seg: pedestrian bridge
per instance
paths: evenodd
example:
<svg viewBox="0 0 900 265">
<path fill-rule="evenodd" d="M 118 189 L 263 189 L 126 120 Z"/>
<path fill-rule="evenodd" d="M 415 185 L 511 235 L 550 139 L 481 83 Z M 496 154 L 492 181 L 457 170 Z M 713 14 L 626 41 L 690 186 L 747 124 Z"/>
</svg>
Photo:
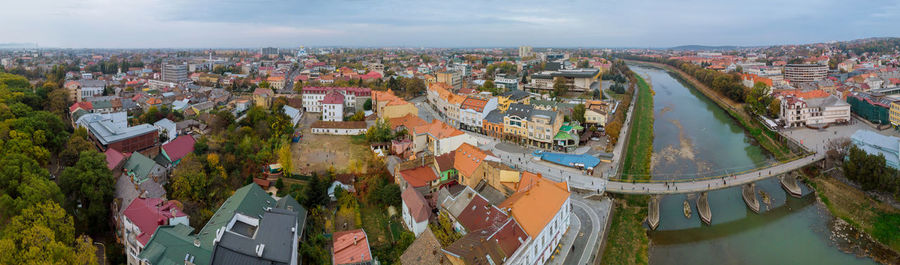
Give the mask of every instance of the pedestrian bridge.
<svg viewBox="0 0 900 265">
<path fill-rule="evenodd" d="M 784 162 L 736 173 L 692 179 L 672 180 L 632 180 L 616 179 L 610 178 L 607 182 L 605 191 L 610 193 L 627 194 L 659 195 L 672 194 L 698 193 L 744 185 L 797 170 L 811 164 L 824 160 L 825 156 L 824 152 L 820 152 L 800 157 Z"/>
</svg>

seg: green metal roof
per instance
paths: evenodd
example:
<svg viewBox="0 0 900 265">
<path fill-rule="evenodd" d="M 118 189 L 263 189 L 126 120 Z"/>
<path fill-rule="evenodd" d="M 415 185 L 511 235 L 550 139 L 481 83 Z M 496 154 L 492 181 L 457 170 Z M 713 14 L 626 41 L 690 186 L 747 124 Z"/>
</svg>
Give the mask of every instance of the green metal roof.
<svg viewBox="0 0 900 265">
<path fill-rule="evenodd" d="M 201 244 L 205 247 L 212 249 L 213 242 L 216 230 L 227 225 L 235 213 L 241 213 L 250 217 L 261 218 L 267 207 L 276 208 L 276 200 L 254 183 L 252 183 L 236 190 L 233 195 L 226 200 L 200 231 L 198 234 L 201 240 Z"/>
<path fill-rule="evenodd" d="M 130 158 L 125 163 L 124 167 L 129 173 L 135 183 L 140 184 L 147 180 L 149 174 L 154 166 L 157 165 L 155 161 L 145 156 L 138 152 L 133 152 Z"/>
<path fill-rule="evenodd" d="M 235 191 L 219 208 L 198 234 L 193 234 L 193 228 L 182 224 L 174 226 L 159 226 L 145 248 L 138 257 L 147 260 L 154 265 L 183 265 L 185 256 L 189 254 L 194 257 L 194 264 L 203 265 L 210 263 L 217 229 L 227 226 L 233 217 L 235 213 L 241 213 L 250 217 L 261 218 L 267 207 L 287 209 L 289 205 L 292 210 L 298 213 L 298 220 L 301 226 L 305 223 L 306 211 L 298 202 L 288 195 L 278 202 L 256 184 L 251 183 Z M 199 241 L 200 247 L 194 245 L 195 240 Z"/>
<path fill-rule="evenodd" d="M 151 265 L 181 265 L 185 264 L 185 259 L 193 259 L 193 264 L 209 264 L 212 252 L 211 248 L 203 246 L 198 247 L 193 243 L 199 238 L 192 234 L 193 228 L 183 224 L 179 224 L 174 226 L 159 226 L 144 249 L 138 256 L 139 259 L 147 259 Z"/>
<path fill-rule="evenodd" d="M 554 138 L 554 140 L 576 140 L 570 134 L 562 130 L 560 130 Z"/>
</svg>

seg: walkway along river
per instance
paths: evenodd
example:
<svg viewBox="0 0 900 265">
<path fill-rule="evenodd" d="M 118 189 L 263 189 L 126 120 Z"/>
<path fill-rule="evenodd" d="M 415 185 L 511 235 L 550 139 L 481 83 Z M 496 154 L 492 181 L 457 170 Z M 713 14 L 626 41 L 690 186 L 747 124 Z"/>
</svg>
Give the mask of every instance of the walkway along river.
<svg viewBox="0 0 900 265">
<path fill-rule="evenodd" d="M 741 196 L 741 187 L 735 187 L 709 192 L 709 202 L 713 217 L 711 226 L 702 225 L 697 213 L 685 218 L 682 202 L 689 200 L 693 212 L 697 212 L 695 201 L 697 194 L 664 195 L 660 202 L 660 224 L 656 231 L 650 231 L 650 260 L 652 264 L 874 264 L 872 260 L 841 252 L 828 238 L 831 217 L 827 210 L 815 203 L 814 195 L 808 187 L 803 186 L 804 197 L 799 199 L 788 196 L 779 186 L 777 177 L 756 182 L 756 192 L 768 193 L 769 204 L 764 203 L 760 197 L 760 215 L 747 208 Z M 656 94 L 654 98 L 655 115 L 652 166 L 651 171 L 655 180 L 688 179 L 695 177 L 698 172 L 708 175 L 737 172 L 774 163 L 774 159 L 747 136 L 745 130 L 724 111 L 701 93 L 663 69 L 631 64 L 631 69 L 651 81 Z"/>
</svg>

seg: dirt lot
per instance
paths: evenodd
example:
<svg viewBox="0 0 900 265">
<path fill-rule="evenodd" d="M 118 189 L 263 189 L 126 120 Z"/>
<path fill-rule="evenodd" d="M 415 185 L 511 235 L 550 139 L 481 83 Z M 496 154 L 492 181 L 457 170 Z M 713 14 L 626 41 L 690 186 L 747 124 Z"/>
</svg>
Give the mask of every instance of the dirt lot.
<svg viewBox="0 0 900 265">
<path fill-rule="evenodd" d="M 299 143 L 292 144 L 292 149 L 295 171 L 300 174 L 325 173 L 329 168 L 334 167 L 336 173 L 364 173 L 366 169 L 366 162 L 373 154 L 364 142 L 351 136 L 317 135 L 311 133 L 309 125 L 318 119 L 318 114 L 307 113 L 303 119 L 302 124 L 303 137 Z"/>
</svg>

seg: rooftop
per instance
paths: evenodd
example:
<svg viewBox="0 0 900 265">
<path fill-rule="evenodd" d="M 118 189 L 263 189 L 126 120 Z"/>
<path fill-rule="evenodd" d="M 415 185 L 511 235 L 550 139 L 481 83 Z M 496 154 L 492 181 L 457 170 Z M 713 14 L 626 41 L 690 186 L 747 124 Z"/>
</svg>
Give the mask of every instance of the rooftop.
<svg viewBox="0 0 900 265">
<path fill-rule="evenodd" d="M 365 231 L 361 229 L 354 230 L 335 232 L 333 236 L 333 264 L 355 264 L 372 260 L 373 259 Z"/>
<path fill-rule="evenodd" d="M 403 203 L 409 208 L 410 214 L 415 220 L 416 222 L 420 222 L 427 221 L 430 216 L 431 210 L 423 195 L 413 188 L 406 188 L 401 195 Z"/>
<path fill-rule="evenodd" d="M 568 199 L 570 194 L 567 182 L 554 182 L 543 178 L 540 174 L 535 174 L 527 171 L 522 174 L 517 191 L 506 200 L 498 206 L 503 209 L 507 209 L 512 215 L 521 225 L 528 234 L 533 238 L 537 237 L 540 233 L 560 210 Z"/>
<path fill-rule="evenodd" d="M 422 187 L 427 185 L 431 182 L 437 179 L 437 175 L 435 174 L 434 169 L 430 166 L 424 166 L 416 168 L 405 170 L 399 172 L 402 177 L 413 187 Z"/>
</svg>

